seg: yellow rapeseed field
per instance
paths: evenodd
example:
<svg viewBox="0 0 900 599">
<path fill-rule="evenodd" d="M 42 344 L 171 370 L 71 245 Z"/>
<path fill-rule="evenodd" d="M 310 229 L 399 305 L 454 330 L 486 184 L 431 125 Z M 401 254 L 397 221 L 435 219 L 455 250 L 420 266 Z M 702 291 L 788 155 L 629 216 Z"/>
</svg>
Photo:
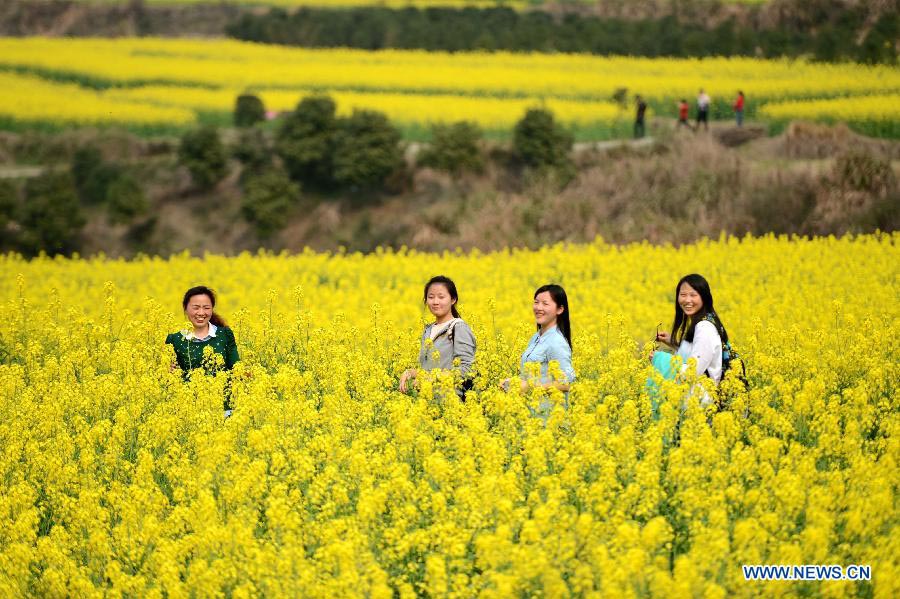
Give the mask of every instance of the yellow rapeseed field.
<svg viewBox="0 0 900 599">
<path fill-rule="evenodd" d="M 611 102 L 618 90 L 626 89 L 630 97 L 641 93 L 659 114 L 676 115 L 676 101 L 683 97 L 692 102 L 701 87 L 713 97 L 713 118 L 731 117 L 731 104 L 739 88 L 747 94 L 748 117 L 765 103 L 843 97 L 893 97 L 900 92 L 900 71 L 890 66 L 814 63 L 803 60 L 766 60 L 743 58 L 665 59 L 556 54 L 454 53 L 390 50 L 377 52 L 347 49 L 306 49 L 248 43 L 231 40 L 173 40 L 149 38 L 95 39 L 0 38 L 0 70 L 32 73 L 50 79 L 103 88 L 97 100 L 136 103 L 136 110 L 151 112 L 154 107 L 179 108 L 190 113 L 209 111 L 227 115 L 237 93 L 254 92 L 269 100 L 269 109 L 289 109 L 301 96 L 316 92 L 329 92 L 339 96 L 339 109 L 346 112 L 357 106 L 384 111 L 404 126 L 424 126 L 437 121 L 474 120 L 487 129 L 507 130 L 527 106 L 546 104 L 574 129 L 608 131 L 615 123 L 631 121 L 633 105 L 618 108 Z M 51 121 L 65 114 L 65 91 L 57 94 L 25 94 L 17 103 L 0 104 L 0 114 L 9 119 L 29 119 L 35 110 Z M 102 120 L 105 112 L 99 104 L 89 119 Z M 822 109 L 815 118 L 845 118 Z M 885 122 L 864 116 L 860 122 Z"/>
<path fill-rule="evenodd" d="M 466 120 L 474 122 L 487 129 L 511 129 L 530 107 L 542 106 L 552 111 L 562 122 L 576 126 L 590 126 L 597 122 L 628 121 L 632 115 L 611 102 L 595 102 L 550 98 L 546 99 L 482 97 L 440 94 L 363 93 L 325 90 L 317 92 L 304 92 L 280 90 L 265 90 L 258 93 L 267 109 L 277 111 L 288 111 L 293 109 L 302 97 L 318 93 L 327 93 L 336 101 L 339 114 L 348 114 L 357 109 L 377 110 L 384 113 L 393 121 L 405 124 L 428 125 Z M 185 107 L 196 110 L 215 112 L 227 112 L 233 110 L 236 97 L 243 92 L 239 89 L 213 89 L 164 86 L 143 86 L 108 91 L 106 96 L 121 101 L 131 100 L 144 104 Z"/>
<path fill-rule="evenodd" d="M 55 83 L 33 76 L 0 72 L 0 118 L 7 117 L 25 124 L 37 124 L 49 122 L 70 123 L 85 125 L 112 124 L 139 126 L 150 125 L 187 125 L 196 121 L 194 112 L 182 106 L 162 106 L 147 102 L 115 99 L 104 93 L 88 89 L 69 83 Z"/>
<path fill-rule="evenodd" d="M 898 342 L 900 335 L 900 233 L 840 238 L 725 238 L 683 246 L 558 245 L 537 250 L 431 254 L 408 251 L 148 258 L 131 260 L 0 257 L 0 596 L 303 597 L 646 597 L 869 596 L 884 599 L 900 596 Z M 670 324 L 675 282 L 690 271 L 709 278 L 720 315 L 749 370 L 749 392 L 726 379 L 731 409 L 705 413 L 684 384 L 664 383 L 660 419 L 651 418 L 646 354 L 658 323 Z M 542 392 L 503 393 L 495 383 L 513 373 L 533 327 L 532 292 L 548 281 L 562 283 L 570 296 L 576 381 L 566 411 L 555 409 L 547 423 L 529 416 L 528 403 L 540 401 Z M 461 404 L 444 376 L 426 377 L 411 396 L 397 391 L 398 375 L 414 363 L 425 312 L 420 287 L 434 273 L 454 277 L 461 292 L 460 310 L 478 337 L 476 390 Z M 219 290 L 218 310 L 235 330 L 242 357 L 231 379 L 235 415 L 222 421 L 224 375 L 181 382 L 162 339 L 185 326 L 179 300 L 186 287 L 202 283 Z M 741 564 L 861 564 L 871 566 L 872 581 L 746 582 Z"/>
<path fill-rule="evenodd" d="M 792 119 L 833 122 L 845 122 L 859 124 L 875 133 L 887 137 L 900 137 L 900 94 L 861 96 L 829 99 L 784 101 L 764 105 L 760 111 L 761 116 L 771 121 L 788 121 Z"/>
<path fill-rule="evenodd" d="M 793 98 L 897 92 L 900 88 L 900 72 L 892 67 L 818 63 L 787 59 L 709 58 L 663 59 L 562 54 L 488 53 L 480 52 L 450 53 L 403 50 L 309 49 L 224 40 L 133 38 L 108 39 L 98 38 L 0 38 L 0 65 L 59 73 L 119 84 L 165 83 L 240 88 L 309 88 L 451 93 L 473 95 L 545 96 L 608 100 L 616 89 L 623 87 L 651 98 L 695 97 L 701 86 L 715 98 L 732 98 L 740 88 L 756 101 Z"/>
</svg>

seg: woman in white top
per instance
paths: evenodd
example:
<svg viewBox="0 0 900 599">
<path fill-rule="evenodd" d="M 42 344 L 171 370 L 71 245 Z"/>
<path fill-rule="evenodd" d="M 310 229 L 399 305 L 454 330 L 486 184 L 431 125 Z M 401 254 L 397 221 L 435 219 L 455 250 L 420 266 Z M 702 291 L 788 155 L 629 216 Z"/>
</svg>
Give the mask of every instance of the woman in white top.
<svg viewBox="0 0 900 599">
<path fill-rule="evenodd" d="M 681 372 L 687 370 L 689 358 L 696 358 L 696 371 L 698 375 L 707 375 L 716 385 L 721 381 L 723 374 L 723 345 L 728 342 L 728 335 L 714 309 L 713 299 L 708 282 L 700 274 L 690 274 L 681 279 L 676 288 L 675 315 L 671 333 L 663 332 L 657 333 L 657 341 L 664 343 L 674 349 L 684 362 Z M 705 405 L 712 401 L 705 392 L 700 404 Z"/>
</svg>

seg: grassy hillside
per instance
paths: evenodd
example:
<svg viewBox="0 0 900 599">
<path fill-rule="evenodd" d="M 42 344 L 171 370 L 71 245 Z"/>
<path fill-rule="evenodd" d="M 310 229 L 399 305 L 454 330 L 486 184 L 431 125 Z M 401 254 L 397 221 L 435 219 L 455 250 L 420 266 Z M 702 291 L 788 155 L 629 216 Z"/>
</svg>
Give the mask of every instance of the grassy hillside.
<svg viewBox="0 0 900 599">
<path fill-rule="evenodd" d="M 724 232 L 739 235 L 771 232 L 821 235 L 896 229 L 900 224 L 898 176 L 900 143 L 864 139 L 845 128 L 795 124 L 777 138 L 761 138 L 733 148 L 735 128 L 715 127 L 711 135 L 657 130 L 658 141 L 646 145 L 594 148 L 587 144 L 576 146 L 576 173 L 570 181 L 532 177 L 515 165 L 505 144 L 487 143 L 487 171 L 460 177 L 415 165 L 412 147 L 407 171 L 395 177 L 386 191 L 322 193 L 308 188 L 288 208 L 286 226 L 269 239 L 261 239 L 242 215 L 241 165 L 231 162 L 228 176 L 210 191 L 197 191 L 175 155 L 177 140 L 151 140 L 103 131 L 54 134 L 5 134 L 0 149 L 0 176 L 15 177 L 32 176 L 48 168 L 67 170 L 77 147 L 94 146 L 141 181 L 151 205 L 150 212 L 128 224 L 113 224 L 104 206 L 86 206 L 87 223 L 77 239 L 82 252 L 130 255 L 137 251 L 166 254 L 186 249 L 230 254 L 261 247 L 298 251 L 304 248 L 370 250 L 380 245 L 435 250 L 454 247 L 496 249 L 512 245 L 535 247 L 554 241 L 588 241 L 599 235 L 616 244 L 637 241 L 682 243 Z"/>
</svg>

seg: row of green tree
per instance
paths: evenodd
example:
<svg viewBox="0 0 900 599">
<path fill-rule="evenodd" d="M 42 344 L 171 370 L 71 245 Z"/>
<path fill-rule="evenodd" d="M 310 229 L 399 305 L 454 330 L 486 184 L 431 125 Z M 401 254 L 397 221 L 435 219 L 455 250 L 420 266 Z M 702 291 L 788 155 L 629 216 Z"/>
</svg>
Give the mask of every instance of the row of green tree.
<svg viewBox="0 0 900 599">
<path fill-rule="evenodd" d="M 295 110 L 282 117 L 274 133 L 260 126 L 265 111 L 258 97 L 247 94 L 237 99 L 234 118 L 239 130 L 238 138 L 229 147 L 215 127 L 205 126 L 184 133 L 178 146 L 178 163 L 189 172 L 195 192 L 208 195 L 236 167 L 240 167 L 241 212 L 263 241 L 285 226 L 293 213 L 316 198 L 342 197 L 358 203 L 377 201 L 385 192 L 402 192 L 411 175 L 399 129 L 382 112 L 356 111 L 347 117 L 337 116 L 335 100 L 328 96 L 311 96 L 300 101 Z M 153 225 L 145 186 L 127 166 L 105 159 L 97 148 L 89 146 L 76 149 L 67 170 L 51 170 L 22 184 L 0 180 L 0 251 L 19 251 L 26 255 L 70 253 L 81 248 L 80 236 L 89 212 L 104 215 L 110 224 L 126 225 L 146 236 Z M 574 170 L 570 154 L 574 138 L 547 110 L 536 108 L 528 111 L 515 127 L 509 161 L 515 168 L 572 175 Z M 482 142 L 482 130 L 471 122 L 434 126 L 430 145 L 419 154 L 415 164 L 454 173 L 483 171 L 487 159 Z"/>
<path fill-rule="evenodd" d="M 305 97 L 291 112 L 283 116 L 272 137 L 259 126 L 265 113 L 261 100 L 251 94 L 237 98 L 234 120 L 241 132 L 231 154 L 242 163 L 243 216 L 254 225 L 260 238 L 268 238 L 286 225 L 293 207 L 305 202 L 300 190 L 307 190 L 318 197 L 338 194 L 359 204 L 378 200 L 380 192 L 402 191 L 410 174 L 400 130 L 381 111 L 357 110 L 348 116 L 338 116 L 334 99 L 326 95 Z M 574 138 L 547 109 L 535 108 L 528 111 L 514 128 L 510 159 L 515 167 L 542 173 L 553 172 L 568 178 L 574 169 L 570 154 Z M 433 126 L 430 144 L 417 156 L 416 165 L 446 171 L 458 176 L 466 172 L 481 173 L 486 163 L 482 131 L 475 123 L 463 122 Z M 209 187 L 225 176 L 227 151 L 214 128 L 207 127 L 184 135 L 181 146 L 181 158 L 197 186 Z"/>
<path fill-rule="evenodd" d="M 86 209 L 103 210 L 112 225 L 131 225 L 137 219 L 147 214 L 150 204 L 140 181 L 129 169 L 120 164 L 104 160 L 99 150 L 91 145 L 78 149 L 74 152 L 69 169 L 61 171 L 52 169 L 21 184 L 14 180 L 0 180 L 0 251 L 18 251 L 30 256 L 44 251 L 51 254 L 76 252 L 80 246 L 79 233 L 87 222 Z"/>
<path fill-rule="evenodd" d="M 303 8 L 292 13 L 276 8 L 265 14 L 245 13 L 226 27 L 227 34 L 241 40 L 311 47 L 352 47 L 372 50 L 390 48 L 438 51 L 501 50 L 520 52 L 569 52 L 656 57 L 738 56 L 795 57 L 803 55 L 826 61 L 850 60 L 871 63 L 896 63 L 900 21 L 897 12 L 886 12 L 873 24 L 868 22 L 861 2 L 857 7 L 831 11 L 823 10 L 813 15 L 815 22 L 798 24 L 782 23 L 770 28 L 728 20 L 712 28 L 700 23 L 686 23 L 671 15 L 657 19 L 625 20 L 575 14 L 555 15 L 542 11 L 520 12 L 506 7 L 453 9 L 449 8 L 403 8 L 363 7 L 348 9 Z"/>
</svg>

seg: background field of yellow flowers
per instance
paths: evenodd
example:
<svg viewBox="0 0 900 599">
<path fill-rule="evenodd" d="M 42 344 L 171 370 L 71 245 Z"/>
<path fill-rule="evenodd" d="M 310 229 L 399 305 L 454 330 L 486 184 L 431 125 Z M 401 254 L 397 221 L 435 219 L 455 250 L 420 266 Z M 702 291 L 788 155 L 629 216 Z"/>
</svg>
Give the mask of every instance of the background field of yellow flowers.
<svg viewBox="0 0 900 599">
<path fill-rule="evenodd" d="M 362 108 L 382 111 L 405 128 L 424 128 L 433 123 L 472 119 L 487 130 L 509 130 L 530 106 L 545 105 L 583 137 L 608 137 L 630 132 L 633 106 L 613 103 L 618 90 L 626 89 L 629 98 L 641 93 L 659 115 L 675 118 L 679 99 L 693 100 L 701 87 L 713 97 L 713 118 L 731 118 L 731 104 L 740 89 L 748 95 L 747 114 L 779 125 L 793 118 L 847 122 L 863 133 L 886 137 L 899 137 L 897 95 L 900 91 L 900 71 L 888 65 L 832 64 L 787 59 L 715 58 L 696 59 L 613 57 L 568 54 L 448 53 L 397 50 L 303 49 L 226 40 L 20 38 L 0 38 L 0 118 L 23 126 L 30 124 L 108 123 L 137 127 L 183 127 L 215 115 L 225 123 L 239 93 L 258 93 L 271 111 L 291 110 L 301 97 L 318 92 L 335 94 L 340 112 Z"/>
<path fill-rule="evenodd" d="M 900 535 L 898 531 L 898 372 L 900 237 L 895 233 L 836 239 L 722 239 L 681 247 L 585 245 L 494 252 L 266 255 L 120 259 L 0 259 L 0 595 L 53 596 L 243 597 L 250 596 L 618 597 L 897 596 L 900 592 Z M 670 325 L 674 285 L 680 275 L 696 270 L 709 278 L 720 314 L 749 369 L 750 392 L 731 389 L 729 410 L 706 413 L 691 398 L 681 411 L 688 384 L 665 383 L 659 421 L 651 418 L 646 350 L 659 322 Z M 567 411 L 555 410 L 546 427 L 527 408 L 541 393 L 503 394 L 495 383 L 515 373 L 519 354 L 533 331 L 530 296 L 538 284 L 563 283 L 570 295 L 577 381 Z M 413 365 L 425 312 L 421 303 L 422 282 L 441 272 L 459 283 L 462 311 L 478 339 L 476 392 L 463 404 L 446 388 L 453 382 L 439 375 L 409 396 L 396 391 L 399 372 Z M 219 310 L 234 328 L 243 355 L 233 380 L 234 416 L 222 421 L 223 375 L 182 383 L 162 342 L 166 334 L 183 327 L 179 296 L 197 282 L 209 284 L 220 292 Z M 872 582 L 744 582 L 740 565 L 749 564 L 871 564 Z"/>
</svg>

